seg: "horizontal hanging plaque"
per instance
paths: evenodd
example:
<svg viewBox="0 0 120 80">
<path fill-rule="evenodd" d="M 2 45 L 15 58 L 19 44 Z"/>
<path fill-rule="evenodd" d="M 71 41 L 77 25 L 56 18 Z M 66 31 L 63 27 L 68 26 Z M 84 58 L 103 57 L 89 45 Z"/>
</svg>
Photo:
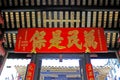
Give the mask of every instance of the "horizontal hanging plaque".
<svg viewBox="0 0 120 80">
<path fill-rule="evenodd" d="M 16 41 L 15 52 L 19 52 L 38 53 L 87 53 L 106 52 L 107 50 L 106 40 L 105 37 L 103 28 L 22 28 L 18 30 L 17 38 Z"/>
</svg>

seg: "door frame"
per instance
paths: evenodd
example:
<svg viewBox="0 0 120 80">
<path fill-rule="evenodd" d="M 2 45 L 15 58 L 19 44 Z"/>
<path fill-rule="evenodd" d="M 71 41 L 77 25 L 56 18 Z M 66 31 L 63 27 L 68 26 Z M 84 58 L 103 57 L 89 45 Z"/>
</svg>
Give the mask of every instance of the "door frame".
<svg viewBox="0 0 120 80">
<path fill-rule="evenodd" d="M 80 59 L 79 62 L 80 72 L 81 77 L 82 75 L 82 80 L 87 80 L 86 69 L 86 65 L 87 63 L 91 63 L 90 60 L 90 54 L 88 53 L 82 53 L 78 54 L 80 53 L 76 54 L 70 53 L 68 54 L 64 53 L 66 54 L 62 53 L 61 54 L 55 53 L 57 54 L 33 54 L 31 59 L 32 63 L 33 61 L 36 65 L 34 77 L 34 80 L 39 80 L 40 76 L 41 67 L 42 63 L 42 59 L 59 59 L 62 54 L 62 58 L 65 59 Z"/>
</svg>

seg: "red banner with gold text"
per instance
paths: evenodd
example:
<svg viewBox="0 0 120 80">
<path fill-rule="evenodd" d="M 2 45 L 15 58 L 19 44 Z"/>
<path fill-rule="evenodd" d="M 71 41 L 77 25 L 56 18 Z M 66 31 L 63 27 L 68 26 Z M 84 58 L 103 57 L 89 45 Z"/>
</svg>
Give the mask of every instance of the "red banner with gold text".
<svg viewBox="0 0 120 80">
<path fill-rule="evenodd" d="M 87 52 L 89 53 L 98 52 L 105 52 L 107 51 L 107 47 L 105 38 L 104 31 L 102 28 L 23 28 L 18 30 L 17 39 L 16 41 L 15 52 L 19 52 L 38 53 L 69 53 L 83 53 Z"/>
<path fill-rule="evenodd" d="M 92 66 L 92 64 L 88 63 L 86 65 L 86 70 L 87 80 L 96 80 L 94 78 L 94 74 Z"/>
<path fill-rule="evenodd" d="M 34 80 L 34 76 L 35 68 L 36 65 L 32 62 L 29 64 L 28 65 L 27 73 L 25 78 L 27 78 L 24 80 Z"/>
</svg>

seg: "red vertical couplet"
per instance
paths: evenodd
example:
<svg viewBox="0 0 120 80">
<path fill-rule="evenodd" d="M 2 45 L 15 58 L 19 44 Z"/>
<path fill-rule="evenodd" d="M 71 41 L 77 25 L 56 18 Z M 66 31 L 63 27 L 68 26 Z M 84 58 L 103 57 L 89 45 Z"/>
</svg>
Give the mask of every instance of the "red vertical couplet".
<svg viewBox="0 0 120 80">
<path fill-rule="evenodd" d="M 36 66 L 35 63 L 31 62 L 32 63 L 28 64 L 28 67 L 26 76 L 26 80 L 34 80 L 34 78 L 35 66 Z"/>
<path fill-rule="evenodd" d="M 86 68 L 87 80 L 96 80 L 94 78 L 94 74 L 92 66 L 92 64 L 88 63 L 86 64 Z"/>
</svg>

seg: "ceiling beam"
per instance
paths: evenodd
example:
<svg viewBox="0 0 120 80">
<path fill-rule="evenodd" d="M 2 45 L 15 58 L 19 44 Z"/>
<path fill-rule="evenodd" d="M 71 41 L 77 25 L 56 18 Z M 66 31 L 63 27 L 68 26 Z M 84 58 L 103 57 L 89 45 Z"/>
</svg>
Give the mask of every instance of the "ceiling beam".
<svg viewBox="0 0 120 80">
<path fill-rule="evenodd" d="M 111 32 L 109 33 L 119 33 L 119 29 L 115 28 L 106 28 L 104 29 L 105 33 Z M 17 34 L 18 33 L 18 29 L 1 29 L 5 31 L 5 33 L 16 33 Z"/>
<path fill-rule="evenodd" d="M 90 53 L 90 57 L 91 57 L 91 59 L 106 59 L 107 58 L 108 59 L 108 58 L 117 58 L 116 55 L 114 52 L 109 52 L 109 53 Z M 31 57 L 33 54 L 30 53 L 25 53 L 23 54 L 23 53 L 10 53 L 8 54 L 8 59 L 11 58 L 13 59 L 13 58 L 22 58 L 23 59 L 25 58 L 25 59 L 28 58 L 28 59 L 31 59 Z M 48 54 L 45 53 L 45 54 L 44 53 L 40 54 L 42 56 L 44 57 L 44 56 L 46 57 L 47 56 L 47 58 L 55 58 L 52 56 L 52 54 L 49 54 L 49 57 Z M 70 56 L 68 54 L 64 54 L 65 56 L 68 55 L 68 57 Z M 53 54 L 59 56 L 59 54 Z M 36 54 L 39 55 L 39 54 Z M 79 57 L 79 56 L 76 56 Z M 69 53 L 70 54 L 70 53 Z M 80 54 L 81 54 L 81 53 Z M 79 54 L 78 54 L 79 55 Z M 72 57 L 71 57 L 72 58 Z"/>
<path fill-rule="evenodd" d="M 111 6 L 107 7 L 103 6 L 60 6 L 56 5 L 58 6 L 18 6 L 14 7 L 16 6 L 6 7 L 1 7 L 0 10 L 3 12 L 22 12 L 20 11 L 24 12 L 28 11 L 26 12 L 31 11 L 120 11 L 120 7 L 118 6 Z"/>
<path fill-rule="evenodd" d="M 118 49 L 117 47 L 116 49 L 114 48 L 112 49 L 108 48 L 108 52 L 105 53 L 116 53 Z M 10 53 L 17 53 L 15 52 L 14 52 L 14 48 L 8 49 L 7 48 L 5 49 L 8 53 L 12 54 Z M 102 53 L 101 51 L 100 53 Z"/>
</svg>

